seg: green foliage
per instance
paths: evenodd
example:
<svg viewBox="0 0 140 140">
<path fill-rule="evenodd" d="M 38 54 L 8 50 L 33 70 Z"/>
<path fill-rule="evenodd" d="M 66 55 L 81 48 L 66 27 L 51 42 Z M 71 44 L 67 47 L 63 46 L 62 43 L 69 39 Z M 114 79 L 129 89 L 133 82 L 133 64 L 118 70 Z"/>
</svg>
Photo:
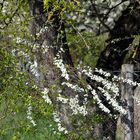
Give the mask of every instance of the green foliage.
<svg viewBox="0 0 140 140">
<path fill-rule="evenodd" d="M 124 61 L 123 62 L 124 64 L 129 62 L 130 63 L 136 63 L 136 62 L 138 58 L 137 58 L 139 54 L 139 45 L 140 35 L 136 35 L 132 37 L 134 37 L 134 38 L 133 42 L 129 45 L 129 50 L 125 57 Z"/>
<path fill-rule="evenodd" d="M 36 118 L 37 126 L 33 127 L 27 122 L 26 118 L 26 114 L 23 112 L 19 112 L 19 113 L 13 116 L 14 115 L 10 115 L 5 121 L 5 123 L 2 122 L 1 126 L 2 126 L 0 133 L 0 139 L 3 140 L 14 140 L 12 139 L 19 140 L 40 140 L 38 139 L 45 140 L 54 140 L 56 139 L 61 140 L 65 139 L 64 136 L 63 136 L 59 133 L 57 131 L 55 124 L 53 124 L 53 122 L 49 121 L 51 120 L 45 117 Z M 57 133 L 54 133 L 55 132 Z"/>
<path fill-rule="evenodd" d="M 76 66 L 77 65 L 80 63 L 81 60 L 83 66 L 84 65 L 88 65 L 92 67 L 93 69 L 96 65 L 96 63 L 99 57 L 101 52 L 105 49 L 106 45 L 106 43 L 105 42 L 108 36 L 105 34 L 97 36 L 96 37 L 93 33 L 87 32 L 82 32 L 81 35 L 77 34 L 76 35 L 72 33 L 73 34 L 68 34 L 67 37 L 71 52 L 73 60 Z"/>
<path fill-rule="evenodd" d="M 68 19 L 67 14 L 75 11 L 79 11 L 78 10 L 80 6 L 80 4 L 79 0 L 75 0 L 71 1 L 72 0 L 68 1 L 62 0 L 58 1 L 54 0 L 46 0 L 42 1 L 44 2 L 44 10 L 47 11 L 48 11 L 48 18 L 49 20 L 53 17 L 54 13 L 58 12 L 57 13 L 61 19 Z"/>
</svg>

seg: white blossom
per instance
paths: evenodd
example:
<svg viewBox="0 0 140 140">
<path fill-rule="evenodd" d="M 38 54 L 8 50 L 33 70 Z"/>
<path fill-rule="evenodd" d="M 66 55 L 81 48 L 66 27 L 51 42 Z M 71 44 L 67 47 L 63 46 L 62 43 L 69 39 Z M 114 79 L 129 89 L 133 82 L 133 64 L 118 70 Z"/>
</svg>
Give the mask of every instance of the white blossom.
<svg viewBox="0 0 140 140">
<path fill-rule="evenodd" d="M 53 116 L 54 120 L 57 124 L 57 127 L 59 132 L 63 132 L 64 134 L 68 134 L 68 130 L 62 126 L 61 121 L 59 115 L 59 114 L 56 110 L 54 113 L 53 111 Z"/>
<path fill-rule="evenodd" d="M 36 124 L 32 117 L 32 107 L 30 103 L 27 109 L 27 119 L 31 122 L 33 126 L 36 126 Z"/>
<path fill-rule="evenodd" d="M 73 113 L 71 113 L 75 115 L 79 113 L 83 115 L 84 116 L 88 114 L 86 106 L 86 102 L 85 104 L 80 106 L 79 103 L 78 95 L 74 96 L 76 97 L 72 97 L 69 99 L 69 103 L 71 110 L 72 108 Z"/>
<path fill-rule="evenodd" d="M 43 96 L 42 97 L 45 101 L 46 103 L 51 104 L 52 104 L 52 102 L 48 95 L 49 91 L 49 89 L 45 88 L 44 89 L 42 92 Z"/>
<path fill-rule="evenodd" d="M 100 109 L 106 113 L 110 114 L 111 116 L 110 111 L 106 106 L 104 106 L 102 102 L 98 96 L 95 90 L 90 87 L 92 86 L 88 85 L 88 89 L 92 91 L 91 92 L 93 96 L 93 98 L 97 103 Z"/>
<path fill-rule="evenodd" d="M 70 78 L 68 72 L 67 74 L 67 70 L 64 64 L 63 65 L 63 60 L 61 59 L 54 58 L 54 65 L 58 66 L 56 67 L 59 68 L 61 72 L 61 76 L 67 80 L 71 79 Z"/>
<path fill-rule="evenodd" d="M 111 90 L 114 94 L 115 92 L 115 96 L 119 96 L 119 86 L 118 88 L 117 84 L 114 83 L 109 81 L 102 77 L 94 74 L 93 76 L 92 71 L 90 67 L 87 67 L 88 69 L 89 70 L 83 69 L 82 72 L 93 80 L 95 80 L 95 81 L 103 84 L 104 85 L 104 89 L 105 87 L 107 90 Z M 112 76 L 108 73 L 106 72 L 102 72 L 104 71 L 100 69 L 101 70 L 97 70 L 97 68 L 94 70 L 97 72 L 99 72 L 105 76 L 109 77 Z"/>
<path fill-rule="evenodd" d="M 123 83 L 128 83 L 129 85 L 136 86 L 140 86 L 140 83 L 139 83 L 135 81 L 129 80 L 131 79 L 126 79 L 120 76 L 113 75 L 112 80 L 113 81 L 118 81 L 116 82 L 121 81 Z M 111 77 L 111 74 L 108 72 L 104 71 L 101 69 L 95 68 L 95 72 L 97 72 L 105 76 L 106 77 Z M 89 70 L 91 73 L 91 68 Z"/>
<path fill-rule="evenodd" d="M 85 90 L 77 85 L 76 84 L 74 85 L 68 82 L 63 82 L 62 85 L 66 85 L 72 89 L 77 92 L 84 92 Z"/>
<path fill-rule="evenodd" d="M 41 28 L 39 32 L 37 33 L 36 34 L 37 38 L 38 37 L 42 34 L 46 32 L 48 28 L 46 25 L 45 27 Z"/>
<path fill-rule="evenodd" d="M 33 64 L 31 61 L 30 64 L 30 70 L 33 75 L 39 79 L 38 77 L 40 76 L 39 72 L 38 71 L 38 64 L 36 60 L 34 60 Z"/>
<path fill-rule="evenodd" d="M 116 100 L 112 98 L 110 94 L 105 90 L 101 87 L 98 87 L 98 88 L 103 94 L 106 98 L 109 104 L 111 104 L 115 110 L 116 110 L 122 114 L 124 115 L 128 112 L 121 106 L 120 106 Z"/>
<path fill-rule="evenodd" d="M 68 103 L 68 99 L 63 97 L 59 94 L 58 98 L 57 96 L 57 101 L 59 101 L 65 104 Z"/>
</svg>

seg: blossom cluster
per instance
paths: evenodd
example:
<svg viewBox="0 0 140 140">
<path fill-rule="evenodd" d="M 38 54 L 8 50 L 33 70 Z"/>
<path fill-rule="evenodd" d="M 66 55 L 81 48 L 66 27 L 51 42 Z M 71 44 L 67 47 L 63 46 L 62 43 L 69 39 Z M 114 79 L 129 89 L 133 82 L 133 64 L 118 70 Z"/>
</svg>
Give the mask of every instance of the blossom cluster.
<svg viewBox="0 0 140 140">
<path fill-rule="evenodd" d="M 82 68 L 82 73 L 91 78 L 93 80 L 99 83 L 102 83 L 103 87 L 97 87 L 97 88 L 106 98 L 106 99 L 111 106 L 117 111 L 124 115 L 128 112 L 121 106 L 119 104 L 116 100 L 116 96 L 120 95 L 119 94 L 119 88 L 117 84 L 117 82 L 121 80 L 132 85 L 139 85 L 139 84 L 128 79 L 125 79 L 121 77 L 119 77 L 115 75 L 113 76 L 112 81 L 110 81 L 106 79 L 107 78 L 110 78 L 112 75 L 108 72 L 104 71 L 101 69 L 99 69 L 95 68 L 95 72 L 100 73 L 102 76 L 103 74 L 106 78 L 102 78 L 104 77 L 94 74 L 94 75 L 92 74 L 93 72 L 91 68 L 90 67 L 86 67 Z M 57 99 L 57 100 L 62 102 L 63 103 L 68 103 L 73 112 L 72 114 L 77 114 L 79 113 L 85 115 L 83 116 L 87 115 L 86 104 L 87 101 L 85 103 L 83 106 L 80 106 L 79 103 L 78 95 L 74 96 L 76 97 L 72 97 L 69 99 L 64 98 L 59 96 Z M 67 81 L 70 79 L 62 59 L 60 59 L 60 54 L 58 53 L 57 55 L 58 59 L 55 58 L 54 63 L 61 71 L 61 76 L 67 80 Z M 92 89 L 90 85 L 88 85 L 88 90 L 90 89 L 93 96 L 93 99 L 96 100 L 97 103 L 102 110 L 107 113 L 111 115 L 112 115 L 110 110 L 104 105 L 95 90 L 96 89 Z M 86 92 L 88 91 L 80 87 L 76 84 L 75 85 L 68 82 L 62 82 L 62 85 L 65 85 L 69 87 L 75 91 L 76 92 Z M 61 50 L 60 53 L 64 51 L 62 50 Z M 111 94 L 112 93 L 114 94 Z M 87 100 L 87 97 L 86 99 Z"/>
<path fill-rule="evenodd" d="M 41 48 L 43 49 L 42 53 L 44 54 L 47 53 L 49 48 L 50 48 L 50 46 L 44 45 L 43 44 Z"/>
<path fill-rule="evenodd" d="M 99 108 L 106 113 L 110 114 L 111 116 L 110 111 L 105 105 L 104 107 L 104 105 L 98 96 L 95 90 L 93 89 L 92 88 L 89 84 L 88 87 L 88 89 L 91 90 L 92 96 L 93 94 L 93 99 L 95 100 L 98 105 Z"/>
<path fill-rule="evenodd" d="M 88 69 L 89 70 L 83 69 L 82 72 L 83 73 L 89 77 L 93 80 L 95 80 L 97 82 L 102 83 L 104 87 L 106 90 L 111 90 L 114 94 L 115 92 L 115 96 L 119 96 L 119 89 L 117 85 L 117 84 L 114 83 L 109 81 L 106 79 L 102 77 L 97 75 L 93 75 L 92 72 L 91 68 L 89 66 Z M 109 76 L 111 75 L 107 73 L 101 73 L 108 77 Z M 97 72 L 97 69 L 96 70 Z"/>
<path fill-rule="evenodd" d="M 118 81 L 116 82 L 121 81 L 122 83 L 126 83 L 133 86 L 140 86 L 140 83 L 139 83 L 135 81 L 129 80 L 131 79 L 126 79 L 120 76 L 113 75 L 112 80 L 113 81 Z M 108 72 L 104 71 L 105 70 L 95 68 L 95 72 L 97 72 L 105 76 L 105 77 L 109 77 L 112 75 Z"/>
<path fill-rule="evenodd" d="M 84 104 L 80 106 L 79 103 L 78 95 L 74 96 L 76 97 L 72 97 L 69 99 L 69 103 L 71 110 L 72 108 L 73 113 L 71 114 L 76 114 L 74 115 L 78 114 L 78 113 L 83 115 L 84 116 L 88 114 L 86 106 L 86 105 L 86 101 L 85 104 Z"/>
<path fill-rule="evenodd" d="M 30 46 L 34 52 L 37 51 L 37 50 L 43 48 L 41 49 L 47 48 L 42 45 L 44 47 L 40 47 L 42 46 L 38 43 L 34 42 L 32 42 L 24 38 L 18 37 L 17 37 L 14 39 L 12 40 L 14 41 L 18 44 L 23 45 Z"/>
<path fill-rule="evenodd" d="M 112 0 L 105 0 L 107 1 L 101 0 L 95 0 L 95 4 L 98 5 L 99 8 L 99 5 L 105 5 L 103 6 L 107 5 L 105 6 L 109 8 L 102 9 L 101 7 L 99 10 L 100 14 L 104 14 L 105 15 L 107 14 L 108 17 L 106 21 L 105 20 L 105 24 L 110 26 L 113 27 L 115 25 L 114 20 L 115 18 L 115 20 L 120 16 L 122 11 L 128 6 L 130 2 L 128 1 L 116 0 L 118 1 Z"/>
<path fill-rule="evenodd" d="M 77 84 L 74 85 L 68 82 L 62 82 L 61 86 L 62 85 L 66 85 L 66 86 L 71 88 L 72 89 L 77 92 L 84 92 L 85 90 L 77 85 Z"/>
<path fill-rule="evenodd" d="M 99 87 L 96 88 L 105 96 L 107 101 L 108 101 L 109 105 L 110 103 L 114 109 L 124 115 L 127 113 L 125 109 L 121 106 L 118 103 L 115 98 L 119 95 L 119 90 L 118 86 L 114 84 L 114 83 L 107 80 L 101 77 L 102 76 L 94 75 L 93 76 L 92 71 L 90 67 L 88 67 L 88 70 L 84 69 L 82 70 L 82 74 L 83 73 L 89 77 L 93 80 L 95 80 L 95 81 L 103 84 L 103 88 Z M 96 100 L 97 103 L 100 109 L 105 112 L 111 115 L 110 112 L 110 110 L 105 106 L 104 105 L 100 99 L 98 95 L 94 89 L 89 85 L 88 84 L 88 89 L 91 90 L 92 96 L 93 94 L 93 99 Z M 97 69 L 96 67 L 95 72 L 97 72 L 105 76 L 106 77 L 110 77 L 111 75 L 110 73 L 106 72 L 101 69 Z M 114 94 L 108 93 L 108 91 L 115 93 L 115 97 Z"/>
<path fill-rule="evenodd" d="M 21 59 L 19 59 L 19 64 L 22 69 L 23 70 L 28 71 L 26 70 L 30 70 L 31 74 L 32 73 L 38 80 L 40 76 L 39 70 L 39 66 L 36 58 L 35 57 L 33 61 L 31 61 L 31 56 L 30 58 L 29 54 L 25 53 L 24 51 L 20 51 L 17 49 L 18 50 L 14 50 L 12 51 L 13 55 L 16 55 L 16 57 L 21 57 L 22 56 L 26 59 L 24 61 Z"/>
<path fill-rule="evenodd" d="M 27 110 L 27 119 L 31 122 L 33 126 L 36 126 L 36 124 L 32 117 L 32 108 L 31 104 L 29 104 Z"/>
<path fill-rule="evenodd" d="M 37 38 L 38 37 L 42 34 L 47 31 L 48 27 L 46 26 L 42 28 L 41 28 L 39 32 L 37 33 L 36 34 Z"/>
<path fill-rule="evenodd" d="M 63 48 L 60 48 L 60 49 L 57 54 L 55 58 L 54 59 L 54 63 L 57 67 L 58 68 L 59 68 L 61 72 L 61 76 L 67 80 L 67 81 L 71 78 L 70 77 L 64 64 L 62 59 L 61 58 L 61 53 L 65 52 L 64 51 Z M 75 85 L 68 82 L 63 82 L 62 81 L 61 85 L 66 85 L 66 86 L 71 88 L 72 89 L 77 92 L 84 92 L 85 90 L 84 89 L 80 87 L 76 84 Z"/>
<path fill-rule="evenodd" d="M 61 72 L 61 76 L 67 80 L 71 79 L 70 78 L 66 68 L 64 64 L 63 65 L 63 61 L 60 57 L 60 59 L 54 58 L 54 65 L 58 66 L 56 67 L 59 68 Z"/>
<path fill-rule="evenodd" d="M 59 118 L 59 113 L 55 111 L 54 113 L 53 111 L 53 117 L 55 122 L 57 123 L 58 129 L 59 132 L 63 132 L 64 134 L 68 134 L 68 133 L 67 129 L 62 126 L 60 116 Z"/>
<path fill-rule="evenodd" d="M 30 71 L 36 78 L 37 76 L 37 80 L 39 76 L 38 68 L 38 64 L 36 60 L 34 60 L 33 64 L 32 62 L 28 62 L 30 63 Z"/>
<path fill-rule="evenodd" d="M 103 88 L 99 87 L 98 86 L 98 91 L 99 89 L 101 93 L 103 93 L 106 98 L 109 102 L 114 108 L 114 109 L 118 111 L 122 114 L 126 114 L 126 110 L 121 107 L 115 99 L 119 94 L 119 90 L 118 86 L 114 83 L 107 80 L 102 77 L 97 75 L 93 75 L 90 67 L 88 67 L 88 70 L 84 69 L 82 70 L 82 74 L 83 73 L 89 77 L 93 80 L 95 80 L 95 81 L 103 84 Z M 79 103 L 78 95 L 74 96 L 76 97 L 71 97 L 69 100 L 61 97 L 56 98 L 63 103 L 68 103 L 73 112 L 73 114 L 77 114 L 79 113 L 84 115 L 85 116 L 87 114 L 86 105 L 80 106 Z M 92 87 L 88 85 L 88 90 L 90 89 L 93 96 L 93 99 L 96 100 L 97 103 L 101 109 L 105 112 L 110 114 L 110 110 L 103 104 L 95 90 L 91 88 Z M 72 89 L 77 92 L 87 92 L 87 90 L 85 90 L 77 85 L 74 85 L 68 82 L 62 82 L 62 85 L 66 85 Z M 98 72 L 106 77 L 110 77 L 111 75 L 111 74 L 104 71 L 100 69 L 99 71 L 96 67 L 95 71 Z M 107 91 L 108 90 L 109 92 L 109 90 L 113 93 L 115 93 L 115 95 L 114 97 L 112 93 L 112 97 Z M 60 65 L 58 62 L 57 68 L 58 67 L 60 68 L 62 65 L 62 60 Z M 61 77 L 65 77 L 66 73 L 61 75 L 63 76 Z M 63 67 L 62 71 L 64 68 L 65 70 L 64 66 L 65 67 L 63 63 Z M 69 79 L 65 78 L 66 79 L 68 80 Z M 87 102 L 86 100 L 85 104 Z M 87 98 L 86 99 L 87 101 Z"/>
<path fill-rule="evenodd" d="M 115 21 L 119 18 L 122 13 L 122 11 L 126 9 L 130 2 L 130 0 L 123 0 L 125 1 L 119 0 L 98 0 L 90 1 L 92 0 L 89 0 L 85 1 L 81 1 L 81 4 L 82 6 L 79 11 L 80 11 L 81 14 L 79 16 L 78 12 L 70 13 L 68 16 L 72 19 L 78 23 L 77 26 L 78 29 L 81 30 L 83 29 L 86 30 L 93 32 L 93 29 L 96 33 L 99 29 L 102 32 L 106 31 L 106 27 L 103 26 L 102 22 L 103 20 L 104 24 L 108 26 L 108 28 L 112 29 L 115 25 Z M 96 14 L 91 10 L 91 6 L 92 6 L 97 9 L 97 13 Z M 94 14 L 94 19 L 93 21 L 92 16 Z M 102 16 L 97 16 L 100 15 Z"/>
<path fill-rule="evenodd" d="M 101 87 L 98 87 L 98 88 L 103 94 L 106 98 L 106 99 L 110 105 L 111 104 L 114 108 L 114 109 L 124 115 L 128 112 L 121 106 L 120 106 L 116 100 L 112 98 L 110 94 L 105 90 Z"/>
<path fill-rule="evenodd" d="M 85 115 L 83 116 L 87 115 L 86 104 L 87 99 L 86 97 L 84 103 L 81 107 L 79 104 L 79 102 L 78 95 L 74 96 L 76 97 L 71 97 L 70 99 L 66 99 L 61 96 L 57 97 L 57 100 L 61 101 L 63 103 L 68 103 L 70 107 L 73 112 L 73 114 L 77 114 L 79 113 Z M 61 47 L 57 55 L 57 58 L 54 59 L 54 64 L 60 69 L 62 74 L 60 75 L 68 81 L 70 78 L 66 68 L 64 64 L 63 65 L 63 61 L 60 57 L 60 54 L 64 52 L 64 51 Z M 75 85 L 68 82 L 62 82 L 61 86 L 62 85 L 66 85 L 66 86 L 71 88 L 72 89 L 76 92 L 85 92 L 85 90 L 84 89 L 80 87 L 76 84 Z"/>
<path fill-rule="evenodd" d="M 76 97 L 70 97 L 69 99 L 65 98 L 60 95 L 57 97 L 57 101 L 60 101 L 61 103 L 68 104 L 69 105 L 71 110 L 72 110 L 72 114 L 77 115 L 75 114 L 79 114 L 78 113 L 83 115 L 84 116 L 88 114 L 86 106 L 87 102 L 87 98 L 85 95 L 85 100 L 83 101 L 83 105 L 79 105 L 79 102 L 78 95 L 74 96 Z"/>
<path fill-rule="evenodd" d="M 68 99 L 61 96 L 61 94 L 59 94 L 58 98 L 57 96 L 57 101 L 59 101 L 64 104 L 68 103 Z"/>
<path fill-rule="evenodd" d="M 112 75 L 108 72 L 102 70 L 104 69 L 101 69 L 95 68 L 95 72 L 101 73 L 100 74 L 105 76 L 106 77 L 110 77 Z M 89 69 L 91 70 L 90 66 Z"/>
<path fill-rule="evenodd" d="M 44 90 L 42 92 L 43 96 L 42 97 L 45 101 L 46 103 L 51 104 L 52 104 L 52 102 L 48 95 L 49 91 L 49 89 L 48 88 L 44 88 Z"/>
<path fill-rule="evenodd" d="M 18 37 L 14 38 L 13 37 L 13 41 L 14 41 L 18 44 L 26 45 L 31 46 L 32 44 L 30 41 L 24 38 Z"/>
<path fill-rule="evenodd" d="M 30 70 L 31 74 L 32 73 L 38 80 L 40 76 L 39 70 L 39 68 L 38 64 L 37 59 L 34 58 L 33 62 L 32 63 L 31 58 L 28 53 L 24 52 L 25 51 L 21 51 L 18 49 L 13 49 L 12 52 L 13 56 L 18 57 L 18 58 L 21 57 L 21 59 L 19 59 L 19 64 L 20 68 L 24 71 Z M 22 55 L 24 58 L 24 62 L 22 59 Z"/>
</svg>

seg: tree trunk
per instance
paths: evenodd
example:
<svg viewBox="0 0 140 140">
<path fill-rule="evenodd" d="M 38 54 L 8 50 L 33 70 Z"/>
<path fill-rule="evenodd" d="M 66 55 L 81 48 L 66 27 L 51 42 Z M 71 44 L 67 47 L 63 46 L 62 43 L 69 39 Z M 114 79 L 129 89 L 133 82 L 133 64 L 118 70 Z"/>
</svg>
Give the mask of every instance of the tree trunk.
<svg viewBox="0 0 140 140">
<path fill-rule="evenodd" d="M 122 117 L 122 121 L 123 135 L 122 139 L 125 140 L 134 140 L 134 98 L 133 100 L 134 95 L 133 86 L 127 83 L 122 83 L 121 89 L 122 99 L 124 106 L 127 112 L 127 114 L 126 115 Z M 128 64 L 124 64 L 123 66 L 122 64 L 122 69 L 121 74 L 124 79 L 128 79 L 132 81 L 133 81 L 133 77 L 134 71 L 133 65 Z"/>
<path fill-rule="evenodd" d="M 70 55 L 68 46 L 67 44 L 65 31 L 64 22 L 60 19 L 59 14 L 56 10 L 53 14 L 49 22 L 48 19 L 48 14 L 51 10 L 50 7 L 48 13 L 44 12 L 43 5 L 43 1 L 37 0 L 31 0 L 29 2 L 31 17 L 32 15 L 33 19 L 30 26 L 31 32 L 33 36 L 35 39 L 35 44 L 38 44 L 39 48 L 37 49 L 36 50 L 35 55 L 37 59 L 40 66 L 41 66 L 40 71 L 42 71 L 44 78 L 42 81 L 44 81 L 44 87 L 47 87 L 50 91 L 50 93 L 53 94 L 54 99 L 57 92 L 59 86 L 60 88 L 60 85 L 63 79 L 61 78 L 60 74 L 54 65 L 54 59 L 56 55 L 61 49 L 61 48 L 65 51 L 60 54 L 62 56 L 60 56 L 63 61 L 63 63 L 73 67 L 73 63 Z M 58 107 L 61 112 L 61 116 L 68 129 L 71 130 L 72 126 L 68 117 L 68 113 L 66 113 L 66 106 L 60 107 L 61 106 Z M 71 95 L 72 91 L 72 90 L 65 88 L 65 93 L 66 91 L 68 95 Z M 41 52 L 41 51 L 43 47 L 49 49 L 45 52 Z M 51 99 L 54 101 L 56 100 Z"/>
</svg>

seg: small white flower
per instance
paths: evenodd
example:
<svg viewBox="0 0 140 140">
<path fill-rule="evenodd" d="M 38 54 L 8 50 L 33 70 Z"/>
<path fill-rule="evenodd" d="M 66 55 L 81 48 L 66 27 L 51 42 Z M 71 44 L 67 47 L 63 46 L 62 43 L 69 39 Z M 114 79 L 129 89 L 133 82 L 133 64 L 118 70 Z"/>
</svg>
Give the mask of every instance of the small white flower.
<svg viewBox="0 0 140 140">
<path fill-rule="evenodd" d="M 57 101 L 59 101 L 65 104 L 68 103 L 68 99 L 65 98 L 60 95 L 59 96 L 58 98 L 57 96 Z"/>
<path fill-rule="evenodd" d="M 43 96 L 42 97 L 45 101 L 46 103 L 51 104 L 52 104 L 52 102 L 48 95 L 49 91 L 49 89 L 45 88 L 44 89 L 42 92 Z"/>
<path fill-rule="evenodd" d="M 64 128 L 61 124 L 61 122 L 58 112 L 54 112 L 53 115 L 54 120 L 57 124 L 59 133 L 60 132 L 64 132 L 62 133 L 67 134 L 69 132 L 65 129 L 67 128 Z"/>
<path fill-rule="evenodd" d="M 70 78 L 68 72 L 67 74 L 67 70 L 64 64 L 63 65 L 63 60 L 59 58 L 60 57 L 58 53 L 57 55 L 58 55 L 58 58 L 54 58 L 54 65 L 58 66 L 56 67 L 59 68 L 61 72 L 61 76 L 67 80 L 67 82 Z"/>
<path fill-rule="evenodd" d="M 36 126 L 36 124 L 32 117 L 32 107 L 30 103 L 27 109 L 27 119 L 31 122 L 33 126 Z"/>
</svg>

